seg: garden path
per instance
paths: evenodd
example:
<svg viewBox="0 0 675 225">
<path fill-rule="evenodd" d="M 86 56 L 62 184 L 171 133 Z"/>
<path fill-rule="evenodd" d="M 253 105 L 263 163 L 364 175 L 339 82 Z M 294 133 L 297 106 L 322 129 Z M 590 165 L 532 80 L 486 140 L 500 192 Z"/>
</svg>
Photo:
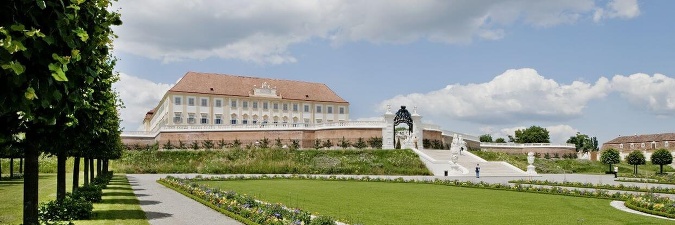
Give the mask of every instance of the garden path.
<svg viewBox="0 0 675 225">
<path fill-rule="evenodd" d="M 230 225 L 237 225 L 241 223 L 199 203 L 171 189 L 165 187 L 155 181 L 168 175 L 150 174 L 128 174 L 127 177 L 135 194 L 140 202 L 141 208 L 145 213 L 149 223 L 155 225 L 207 224 Z"/>
</svg>

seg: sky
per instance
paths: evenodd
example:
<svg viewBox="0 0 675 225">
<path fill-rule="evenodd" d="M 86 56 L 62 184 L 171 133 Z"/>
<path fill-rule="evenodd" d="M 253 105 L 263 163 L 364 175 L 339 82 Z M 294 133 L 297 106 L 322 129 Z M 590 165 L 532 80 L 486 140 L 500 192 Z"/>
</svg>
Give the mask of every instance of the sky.
<svg viewBox="0 0 675 225">
<path fill-rule="evenodd" d="M 626 135 L 675 132 L 675 13 L 675 1 L 597 0 L 371 0 L 367 1 L 305 0 L 268 1 L 252 0 L 120 0 L 111 7 L 121 13 L 123 25 L 115 28 L 114 54 L 118 59 L 116 68 L 121 78 L 114 86 L 126 106 L 121 111 L 122 125 L 125 131 L 139 130 L 146 111 L 156 106 L 167 90 L 189 71 L 226 74 L 324 83 L 350 103 L 350 120 L 365 120 L 381 117 L 389 104 L 395 110 L 401 106 L 416 107 L 424 122 L 440 125 L 443 129 L 476 135 L 491 134 L 493 138 L 506 137 L 516 130 L 535 125 L 547 128 L 554 143 L 562 143 L 577 132 L 597 137 L 601 143 Z"/>
</svg>

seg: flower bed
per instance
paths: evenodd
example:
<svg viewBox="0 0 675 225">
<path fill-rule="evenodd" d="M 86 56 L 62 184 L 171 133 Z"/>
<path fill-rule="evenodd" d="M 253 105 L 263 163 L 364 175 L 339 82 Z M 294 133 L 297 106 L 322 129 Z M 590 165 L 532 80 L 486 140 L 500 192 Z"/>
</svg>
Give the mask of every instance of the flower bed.
<svg viewBox="0 0 675 225">
<path fill-rule="evenodd" d="M 640 211 L 646 213 L 671 218 L 675 218 L 675 201 L 669 198 L 657 196 L 653 194 L 644 194 L 646 195 L 634 196 L 625 202 L 625 206 L 634 210 Z"/>
<path fill-rule="evenodd" d="M 314 224 L 328 220 L 334 222 L 329 224 L 335 224 L 334 220 L 327 217 L 319 216 L 312 218 L 311 214 L 300 209 L 292 209 L 280 204 L 275 204 L 267 203 L 257 200 L 250 196 L 243 194 L 239 194 L 232 191 L 224 191 L 217 189 L 213 189 L 206 186 L 195 183 L 190 180 L 176 178 L 171 176 L 158 180 L 159 183 L 171 188 L 234 219 L 246 224 L 291 224 L 295 225 L 308 224 Z"/>
<path fill-rule="evenodd" d="M 538 185 L 559 186 L 569 187 L 588 188 L 614 190 L 630 191 L 641 192 L 662 193 L 667 194 L 675 194 L 675 188 L 659 187 L 653 187 L 649 188 L 636 186 L 626 186 L 622 184 L 617 185 L 603 184 L 599 184 L 576 182 L 560 182 L 544 180 L 517 180 L 509 181 L 510 183 Z"/>
</svg>

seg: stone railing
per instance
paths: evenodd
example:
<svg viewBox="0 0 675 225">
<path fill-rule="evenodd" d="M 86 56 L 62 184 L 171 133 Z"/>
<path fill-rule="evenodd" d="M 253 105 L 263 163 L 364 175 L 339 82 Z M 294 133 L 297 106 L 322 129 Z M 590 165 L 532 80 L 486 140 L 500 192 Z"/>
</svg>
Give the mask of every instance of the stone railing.
<svg viewBox="0 0 675 225">
<path fill-rule="evenodd" d="M 513 148 L 535 148 L 539 147 L 558 148 L 575 148 L 575 145 L 573 144 L 564 143 L 560 144 L 544 143 L 499 143 L 481 142 L 480 145 L 482 147 L 492 147 Z"/>
<path fill-rule="evenodd" d="M 468 140 L 476 142 L 479 142 L 480 138 L 476 136 L 463 133 L 456 132 L 452 131 L 444 130 L 442 131 L 444 136 L 454 136 L 454 134 L 461 135 L 464 140 Z"/>
</svg>

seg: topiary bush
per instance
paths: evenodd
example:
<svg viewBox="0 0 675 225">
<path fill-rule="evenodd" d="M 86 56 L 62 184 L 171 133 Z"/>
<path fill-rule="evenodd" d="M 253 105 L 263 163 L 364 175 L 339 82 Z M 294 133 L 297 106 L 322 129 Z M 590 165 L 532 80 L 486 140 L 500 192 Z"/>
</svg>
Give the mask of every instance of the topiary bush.
<svg viewBox="0 0 675 225">
<path fill-rule="evenodd" d="M 67 194 L 62 201 L 55 200 L 40 204 L 38 211 L 38 217 L 42 224 L 72 224 L 71 220 L 76 220 L 91 219 L 93 208 L 93 203 L 82 198 L 76 197 L 73 195 Z"/>
<path fill-rule="evenodd" d="M 72 197 L 75 198 L 79 199 L 83 199 L 90 202 L 101 202 L 102 198 L 102 187 L 98 185 L 92 183 L 78 188 L 73 192 Z"/>
</svg>

